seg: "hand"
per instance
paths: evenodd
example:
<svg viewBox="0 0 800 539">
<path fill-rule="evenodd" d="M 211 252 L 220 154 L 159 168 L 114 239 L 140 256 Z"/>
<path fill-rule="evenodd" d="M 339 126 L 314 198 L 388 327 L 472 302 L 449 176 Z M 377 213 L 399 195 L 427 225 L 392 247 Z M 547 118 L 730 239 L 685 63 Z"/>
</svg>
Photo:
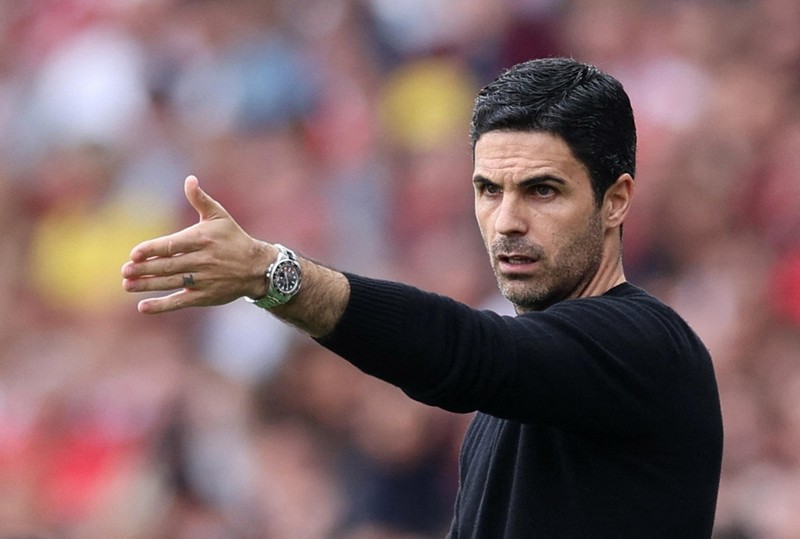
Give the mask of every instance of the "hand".
<svg viewBox="0 0 800 539">
<path fill-rule="evenodd" d="M 173 234 L 140 243 L 131 252 L 131 260 L 122 266 L 123 288 L 129 292 L 178 291 L 162 297 L 144 299 L 138 303 L 139 312 L 153 314 L 195 306 L 222 305 L 243 296 L 260 297 L 266 293 L 265 270 L 278 253 L 271 245 L 252 238 L 239 226 L 222 206 L 200 189 L 197 177 L 189 176 L 185 181 L 184 189 L 187 200 L 199 214 L 199 223 Z"/>
</svg>

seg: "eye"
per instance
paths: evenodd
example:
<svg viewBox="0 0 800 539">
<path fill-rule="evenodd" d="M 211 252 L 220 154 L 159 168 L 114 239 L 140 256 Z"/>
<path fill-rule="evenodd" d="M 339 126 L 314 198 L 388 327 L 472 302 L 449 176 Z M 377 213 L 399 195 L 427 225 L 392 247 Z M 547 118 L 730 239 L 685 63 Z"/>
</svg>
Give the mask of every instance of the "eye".
<svg viewBox="0 0 800 539">
<path fill-rule="evenodd" d="M 500 187 L 496 185 L 492 184 L 485 184 L 482 189 L 485 194 L 492 195 L 499 194 L 501 191 Z"/>
<path fill-rule="evenodd" d="M 537 196 L 545 198 L 550 197 L 556 194 L 556 190 L 553 186 L 546 184 L 539 184 L 532 187 L 532 193 Z"/>
<path fill-rule="evenodd" d="M 488 196 L 495 196 L 501 193 L 502 191 L 501 187 L 493 183 L 489 182 L 476 182 L 476 191 L 479 195 Z"/>
</svg>

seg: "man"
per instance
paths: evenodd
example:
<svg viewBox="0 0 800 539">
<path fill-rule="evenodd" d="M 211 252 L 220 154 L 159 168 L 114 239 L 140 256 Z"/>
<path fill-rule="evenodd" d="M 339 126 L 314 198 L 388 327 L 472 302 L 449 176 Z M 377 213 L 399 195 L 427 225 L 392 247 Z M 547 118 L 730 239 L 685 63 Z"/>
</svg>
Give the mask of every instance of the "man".
<svg viewBox="0 0 800 539">
<path fill-rule="evenodd" d="M 628 98 L 618 81 L 593 67 L 565 59 L 545 59 L 516 65 L 479 93 L 473 114 L 472 131 L 476 215 L 501 292 L 514 304 L 518 317 L 504 317 L 400 284 L 340 273 L 294 255 L 290 250 L 253 239 L 189 176 L 185 194 L 200 216 L 200 222 L 182 232 L 139 244 L 122 270 L 125 289 L 132 292 L 179 290 L 169 296 L 141 300 L 140 312 L 157 313 L 192 306 L 221 304 L 246 295 L 365 371 L 400 387 L 414 399 L 457 412 L 478 412 L 466 434 L 460 459 L 460 484 L 450 538 L 551 537 L 708 538 L 711 534 L 719 479 L 722 444 L 721 413 L 712 362 L 702 342 L 675 312 L 625 280 L 621 256 L 622 226 L 633 198 L 636 127 Z"/>
</svg>

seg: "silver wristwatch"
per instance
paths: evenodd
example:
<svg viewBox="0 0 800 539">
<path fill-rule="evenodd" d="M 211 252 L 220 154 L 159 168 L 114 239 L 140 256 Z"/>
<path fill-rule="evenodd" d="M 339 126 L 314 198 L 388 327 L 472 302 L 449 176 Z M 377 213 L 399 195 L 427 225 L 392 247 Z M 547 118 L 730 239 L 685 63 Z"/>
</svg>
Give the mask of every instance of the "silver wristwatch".
<svg viewBox="0 0 800 539">
<path fill-rule="evenodd" d="M 294 252 L 280 244 L 274 244 L 278 251 L 278 257 L 268 268 L 265 275 L 268 286 L 266 295 L 258 299 L 246 298 L 252 303 L 264 309 L 270 309 L 286 303 L 299 291 L 302 281 L 302 276 L 300 267 L 297 257 Z"/>
</svg>

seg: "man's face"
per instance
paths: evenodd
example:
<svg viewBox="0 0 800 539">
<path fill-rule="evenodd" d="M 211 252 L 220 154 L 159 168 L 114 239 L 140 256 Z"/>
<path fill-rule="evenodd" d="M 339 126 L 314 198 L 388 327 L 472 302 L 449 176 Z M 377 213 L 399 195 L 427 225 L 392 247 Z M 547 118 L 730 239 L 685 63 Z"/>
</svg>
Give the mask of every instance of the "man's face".
<svg viewBox="0 0 800 539">
<path fill-rule="evenodd" d="M 492 131 L 482 135 L 475 145 L 473 182 L 475 189 L 475 208 L 477 220 L 502 294 L 516 306 L 518 312 L 540 310 L 558 301 L 580 296 L 595 275 L 600 266 L 604 245 L 604 226 L 595 202 L 588 171 L 573 155 L 566 143 L 559 137 L 545 132 L 518 132 Z"/>
</svg>

